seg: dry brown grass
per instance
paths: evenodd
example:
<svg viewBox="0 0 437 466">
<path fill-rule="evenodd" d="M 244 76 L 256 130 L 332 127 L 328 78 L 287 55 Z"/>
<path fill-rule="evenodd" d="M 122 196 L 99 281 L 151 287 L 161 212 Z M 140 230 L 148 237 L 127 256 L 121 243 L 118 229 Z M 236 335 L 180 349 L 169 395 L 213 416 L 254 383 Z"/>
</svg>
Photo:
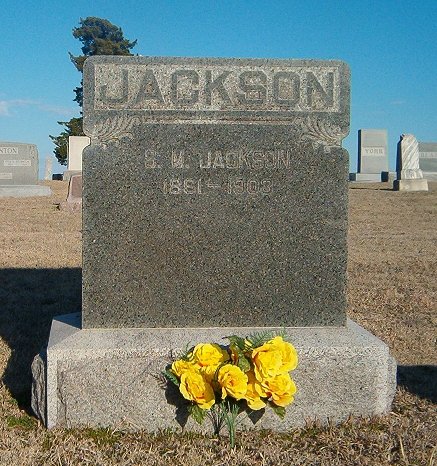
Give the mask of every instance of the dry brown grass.
<svg viewBox="0 0 437 466">
<path fill-rule="evenodd" d="M 0 465 L 212 465 L 437 465 L 437 247 L 437 183 L 430 183 L 430 193 L 394 193 L 388 184 L 352 186 L 350 193 L 349 272 L 349 316 L 386 341 L 399 364 L 399 384 L 392 412 L 384 417 L 369 419 L 353 418 L 339 426 L 320 426 L 314 423 L 283 435 L 266 432 L 244 432 L 238 436 L 236 450 L 230 450 L 225 438 L 165 432 L 154 435 L 93 429 L 47 431 L 29 414 L 30 362 L 48 336 L 52 316 L 80 309 L 81 251 L 80 215 L 58 210 L 56 204 L 66 199 L 66 183 L 50 182 L 54 194 L 51 198 L 29 199 L 1 199 L 0 261 L 0 369 L 3 375 L 0 387 Z"/>
</svg>

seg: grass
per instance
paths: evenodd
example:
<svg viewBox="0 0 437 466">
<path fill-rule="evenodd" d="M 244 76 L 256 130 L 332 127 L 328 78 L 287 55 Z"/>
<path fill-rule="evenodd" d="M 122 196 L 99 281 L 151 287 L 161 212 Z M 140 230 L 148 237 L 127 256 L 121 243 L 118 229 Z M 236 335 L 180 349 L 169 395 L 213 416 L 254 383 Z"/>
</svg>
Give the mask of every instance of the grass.
<svg viewBox="0 0 437 466">
<path fill-rule="evenodd" d="M 304 428 L 280 434 L 267 431 L 238 433 L 235 449 L 229 449 L 228 438 L 180 432 L 163 431 L 152 434 L 141 432 L 131 433 L 108 429 L 55 429 L 48 432 L 30 413 L 30 363 L 48 337 L 52 316 L 80 310 L 81 256 L 81 215 L 58 210 L 56 205 L 66 198 L 66 183 L 49 182 L 55 194 L 51 198 L 15 199 L 0 199 L 2 218 L 0 238 L 0 368 L 2 375 L 0 386 L 0 465 L 94 465 L 188 465 L 239 465 L 243 466 L 294 465 L 328 466 L 343 465 L 406 465 L 437 466 L 437 183 L 430 183 L 429 193 L 401 193 L 391 191 L 388 184 L 354 185 L 350 188 L 348 315 L 353 319 L 385 341 L 398 362 L 398 387 L 391 412 L 384 416 L 367 419 L 354 417 L 339 425 L 322 425 L 309 421 Z"/>
</svg>

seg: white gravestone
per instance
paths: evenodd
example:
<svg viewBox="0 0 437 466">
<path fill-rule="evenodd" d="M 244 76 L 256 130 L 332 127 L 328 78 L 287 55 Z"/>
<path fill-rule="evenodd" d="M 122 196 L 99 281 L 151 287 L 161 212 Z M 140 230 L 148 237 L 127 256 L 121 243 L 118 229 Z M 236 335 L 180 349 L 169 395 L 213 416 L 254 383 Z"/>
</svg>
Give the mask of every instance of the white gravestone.
<svg viewBox="0 0 437 466">
<path fill-rule="evenodd" d="M 90 143 L 90 138 L 87 136 L 70 136 L 69 139 L 67 167 L 67 170 L 64 172 L 63 179 L 67 181 L 75 174 L 81 174 L 82 170 L 82 153 L 85 147 L 87 147 Z"/>
<path fill-rule="evenodd" d="M 419 142 L 419 165 L 426 179 L 431 181 L 437 180 L 437 142 Z"/>
<path fill-rule="evenodd" d="M 423 173 L 419 166 L 419 145 L 417 140 L 413 134 L 402 134 L 399 143 L 398 141 L 397 160 L 397 178 L 394 182 L 394 190 L 405 191 L 428 191 L 428 187 L 427 180 L 423 179 Z"/>
</svg>

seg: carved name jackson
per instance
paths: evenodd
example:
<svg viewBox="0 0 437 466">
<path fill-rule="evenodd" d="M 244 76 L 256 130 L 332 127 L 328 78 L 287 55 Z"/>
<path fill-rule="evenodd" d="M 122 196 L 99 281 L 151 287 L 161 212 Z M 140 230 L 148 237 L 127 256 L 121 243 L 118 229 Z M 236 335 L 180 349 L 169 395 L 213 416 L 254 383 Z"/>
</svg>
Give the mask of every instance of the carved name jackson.
<svg viewBox="0 0 437 466">
<path fill-rule="evenodd" d="M 246 111 L 255 110 L 267 112 L 313 111 L 322 112 L 339 112 L 339 71 L 334 67 L 268 67 L 262 69 L 254 67 L 197 66 L 193 68 L 174 65 L 153 66 L 149 65 L 119 65 L 95 64 L 95 83 L 94 106 L 95 110 L 118 110 L 122 109 L 143 110 L 178 110 L 203 112 L 212 111 Z"/>
</svg>

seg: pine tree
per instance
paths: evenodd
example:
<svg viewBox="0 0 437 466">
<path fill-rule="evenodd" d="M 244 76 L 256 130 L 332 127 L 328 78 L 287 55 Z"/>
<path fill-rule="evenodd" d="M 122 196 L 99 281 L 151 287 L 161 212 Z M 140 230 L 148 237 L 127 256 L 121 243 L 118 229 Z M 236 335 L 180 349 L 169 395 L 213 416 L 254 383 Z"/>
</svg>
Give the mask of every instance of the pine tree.
<svg viewBox="0 0 437 466">
<path fill-rule="evenodd" d="M 81 41 L 83 45 L 81 49 L 83 55 L 75 56 L 69 53 L 71 60 L 79 72 L 83 73 L 83 66 L 87 57 L 95 55 L 123 55 L 132 56 L 130 50 L 136 45 L 137 41 L 130 41 L 124 38 L 123 32 L 121 28 L 114 25 L 107 20 L 95 17 L 89 17 L 80 20 L 80 25 L 73 29 L 73 36 Z M 59 136 L 50 136 L 55 145 L 54 153 L 60 164 L 66 165 L 68 153 L 68 137 L 84 135 L 82 128 L 82 116 L 73 118 L 67 122 L 58 122 L 64 129 Z M 74 100 L 82 107 L 83 101 L 83 89 L 82 84 L 74 89 L 75 96 Z"/>
</svg>

